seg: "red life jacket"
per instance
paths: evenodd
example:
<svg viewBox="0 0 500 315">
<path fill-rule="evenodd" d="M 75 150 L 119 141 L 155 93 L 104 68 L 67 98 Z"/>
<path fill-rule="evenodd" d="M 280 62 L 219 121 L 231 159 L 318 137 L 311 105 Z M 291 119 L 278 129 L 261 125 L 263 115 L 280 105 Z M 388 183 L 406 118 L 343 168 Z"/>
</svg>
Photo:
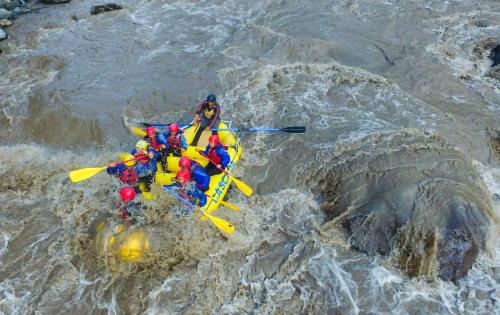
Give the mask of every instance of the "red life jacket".
<svg viewBox="0 0 500 315">
<path fill-rule="evenodd" d="M 161 149 L 161 144 L 157 142 L 156 135 L 152 137 L 148 137 L 148 141 L 153 149 L 153 150 L 158 151 Z"/>
<path fill-rule="evenodd" d="M 147 164 L 149 161 L 149 157 L 148 153 L 137 152 L 135 155 L 136 162 L 137 162 L 141 164 Z"/>
<path fill-rule="evenodd" d="M 177 134 L 175 136 L 171 134 L 167 137 L 167 142 L 170 147 L 177 148 L 180 146 L 181 135 L 180 132 L 177 132 Z"/>
<path fill-rule="evenodd" d="M 138 179 L 137 172 L 136 174 L 135 168 L 131 167 L 126 167 L 124 171 L 119 174 L 119 177 L 120 181 L 126 184 L 130 185 L 134 185 L 137 183 Z"/>
<path fill-rule="evenodd" d="M 218 163 L 219 165 L 222 159 L 216 153 L 216 149 L 217 147 L 212 148 L 214 149 L 210 148 L 209 151 L 209 156 L 212 162 L 217 165 Z"/>
</svg>

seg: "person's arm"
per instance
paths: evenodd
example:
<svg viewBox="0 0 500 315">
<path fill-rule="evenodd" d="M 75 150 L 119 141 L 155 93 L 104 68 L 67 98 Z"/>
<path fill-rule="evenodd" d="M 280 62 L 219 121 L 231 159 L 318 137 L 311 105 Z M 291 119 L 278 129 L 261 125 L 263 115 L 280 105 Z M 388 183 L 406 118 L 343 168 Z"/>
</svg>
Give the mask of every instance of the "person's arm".
<svg viewBox="0 0 500 315">
<path fill-rule="evenodd" d="M 119 175 L 125 169 L 125 165 L 123 164 L 115 165 L 115 163 L 114 163 L 110 165 L 113 165 L 109 167 L 106 170 L 109 175 Z"/>
<path fill-rule="evenodd" d="M 220 165 L 224 168 L 226 168 L 230 161 L 230 157 L 226 150 L 221 146 L 218 149 L 217 153 L 221 158 L 221 160 Z"/>
<path fill-rule="evenodd" d="M 210 147 L 210 145 L 207 145 L 205 150 L 201 152 L 205 155 L 208 156 L 209 152 L 208 154 Z"/>
<path fill-rule="evenodd" d="M 157 135 L 157 141 L 161 144 L 165 146 L 169 146 L 168 145 L 165 135 L 161 133 L 160 133 L 158 134 Z"/>
<path fill-rule="evenodd" d="M 194 195 L 198 198 L 198 202 L 197 206 L 202 207 L 207 204 L 207 198 L 205 194 L 195 186 L 193 190 Z"/>
<path fill-rule="evenodd" d="M 183 133 L 181 133 L 180 138 L 180 143 L 181 149 L 182 147 L 185 151 L 187 148 L 187 144 L 186 139 Z"/>
<path fill-rule="evenodd" d="M 198 106 L 196 111 L 195 114 L 194 119 L 193 119 L 195 124 L 197 124 L 199 122 L 200 118 L 205 102 L 201 102 Z"/>
<path fill-rule="evenodd" d="M 215 122 L 216 121 L 217 121 L 220 111 L 220 107 L 219 104 L 216 104 L 215 106 L 215 110 L 214 115 L 213 115 L 207 128 L 208 130 L 212 128 Z M 217 125 L 216 127 L 218 127 Z"/>
</svg>

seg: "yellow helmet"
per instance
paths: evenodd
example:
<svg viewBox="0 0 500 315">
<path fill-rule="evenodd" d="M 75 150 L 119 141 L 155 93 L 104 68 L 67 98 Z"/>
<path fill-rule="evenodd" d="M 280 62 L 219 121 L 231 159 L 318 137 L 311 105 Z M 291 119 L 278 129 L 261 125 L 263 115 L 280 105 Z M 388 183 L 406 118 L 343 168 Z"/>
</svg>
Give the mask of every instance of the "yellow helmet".
<svg viewBox="0 0 500 315">
<path fill-rule="evenodd" d="M 134 166 L 136 163 L 132 154 L 128 153 L 123 153 L 125 154 L 121 154 L 121 160 L 124 161 L 128 161 L 124 163 L 127 166 Z"/>
<path fill-rule="evenodd" d="M 136 144 L 136 148 L 143 151 L 147 150 L 148 146 L 149 145 L 147 141 L 143 140 L 139 140 Z"/>
</svg>

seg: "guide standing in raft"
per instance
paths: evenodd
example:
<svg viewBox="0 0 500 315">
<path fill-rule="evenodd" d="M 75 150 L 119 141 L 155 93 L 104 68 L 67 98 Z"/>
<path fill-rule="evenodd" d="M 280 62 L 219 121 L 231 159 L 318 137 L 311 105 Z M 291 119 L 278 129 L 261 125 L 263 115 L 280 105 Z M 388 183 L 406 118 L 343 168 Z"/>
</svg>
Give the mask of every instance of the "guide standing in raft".
<svg viewBox="0 0 500 315">
<path fill-rule="evenodd" d="M 214 94 L 210 94 L 205 101 L 200 104 L 197 109 L 193 120 L 195 124 L 199 124 L 198 130 L 191 144 L 191 145 L 196 146 L 203 131 L 209 131 L 213 126 L 218 127 L 220 122 L 219 117 L 220 111 L 220 107 Z M 213 134 L 217 134 L 214 131 Z"/>
</svg>

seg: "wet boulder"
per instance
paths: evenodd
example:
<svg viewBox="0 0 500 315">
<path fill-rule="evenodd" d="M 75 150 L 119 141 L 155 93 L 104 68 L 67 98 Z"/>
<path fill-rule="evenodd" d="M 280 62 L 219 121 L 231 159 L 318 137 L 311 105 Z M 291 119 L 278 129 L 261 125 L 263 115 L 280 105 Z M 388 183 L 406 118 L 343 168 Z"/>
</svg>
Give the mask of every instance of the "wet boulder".
<svg viewBox="0 0 500 315">
<path fill-rule="evenodd" d="M 108 4 L 92 6 L 91 9 L 91 14 L 94 15 L 95 15 L 116 10 L 120 10 L 124 8 L 123 7 L 117 4 L 113 3 L 108 3 Z"/>
<path fill-rule="evenodd" d="M 0 8 L 2 8 L 2 7 L 8 10 L 12 10 L 18 7 L 22 7 L 26 5 L 26 2 L 23 0 L 4 0 L 0 1 Z"/>
<path fill-rule="evenodd" d="M 13 16 L 12 12 L 9 11 L 5 9 L 1 8 L 0 9 L 0 19 L 9 19 Z"/>
<path fill-rule="evenodd" d="M 371 255 L 379 254 L 388 256 L 410 275 L 431 278 L 439 277 L 445 280 L 457 280 L 465 276 L 475 260 L 479 252 L 485 249 L 494 217 L 491 198 L 479 174 L 465 156 L 447 144 L 439 137 L 423 133 L 414 129 L 408 129 L 403 131 L 369 136 L 351 143 L 345 143 L 332 153 L 320 152 L 313 163 L 326 166 L 317 170 L 309 184 L 322 197 L 322 206 L 331 219 L 336 221 L 350 234 L 353 247 Z"/>
<path fill-rule="evenodd" d="M 8 38 L 8 36 L 6 32 L 1 28 L 0 29 L 0 41 Z"/>
</svg>

